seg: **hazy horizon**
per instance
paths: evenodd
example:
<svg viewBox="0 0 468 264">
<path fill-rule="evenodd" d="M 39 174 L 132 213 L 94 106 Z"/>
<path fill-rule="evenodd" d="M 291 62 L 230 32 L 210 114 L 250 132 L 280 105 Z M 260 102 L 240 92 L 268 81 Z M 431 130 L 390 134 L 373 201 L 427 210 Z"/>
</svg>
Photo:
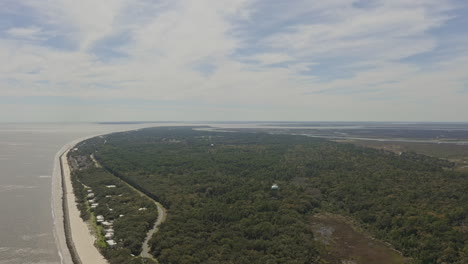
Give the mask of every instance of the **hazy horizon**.
<svg viewBox="0 0 468 264">
<path fill-rule="evenodd" d="M 143 124 L 147 123 L 148 124 L 174 123 L 183 124 L 198 124 L 205 123 L 209 124 L 224 123 L 228 124 L 229 123 L 281 123 L 285 124 L 290 123 L 295 123 L 299 124 L 304 123 L 353 123 L 366 123 L 373 124 L 371 123 L 379 124 L 377 123 L 388 124 L 456 124 L 468 124 L 468 121 L 415 121 L 411 120 L 407 121 L 397 120 L 382 121 L 368 120 L 359 121 L 327 120 L 318 121 L 314 120 L 306 121 L 308 120 L 152 120 L 117 120 L 113 121 L 105 120 L 99 121 L 30 121 L 18 121 L 14 122 L 8 121 L 0 121 L 0 124 L 62 124 L 66 125 L 79 124 L 102 124 L 106 125 L 121 124 L 135 124 L 139 123 Z"/>
</svg>

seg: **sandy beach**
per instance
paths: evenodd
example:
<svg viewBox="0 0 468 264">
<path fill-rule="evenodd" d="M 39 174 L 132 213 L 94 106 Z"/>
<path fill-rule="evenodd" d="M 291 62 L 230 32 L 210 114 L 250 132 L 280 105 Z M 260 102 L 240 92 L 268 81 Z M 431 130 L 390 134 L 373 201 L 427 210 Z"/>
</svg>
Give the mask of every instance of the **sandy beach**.
<svg viewBox="0 0 468 264">
<path fill-rule="evenodd" d="M 67 144 L 56 154 L 52 187 L 53 197 L 52 201 L 55 230 L 55 237 L 62 263 L 66 264 L 81 263 L 89 263 L 104 264 L 108 263 L 98 250 L 94 245 L 96 239 L 87 224 L 81 219 L 79 210 L 76 205 L 76 201 L 72 186 L 68 161 L 66 157 L 70 149 L 80 142 L 94 136 L 79 139 Z M 69 236 L 68 245 L 67 244 L 67 236 Z"/>
<path fill-rule="evenodd" d="M 75 201 L 70 175 L 70 169 L 66 157 L 69 150 L 82 141 L 87 139 L 112 133 L 137 130 L 143 128 L 156 126 L 154 124 L 141 124 L 133 127 L 121 128 L 77 139 L 64 145 L 57 153 L 54 160 L 54 169 L 52 179 L 52 213 L 54 221 L 54 235 L 62 264 L 86 264 L 90 263 L 97 264 L 103 264 L 108 263 L 98 250 L 94 245 L 96 239 L 87 224 L 81 219 L 80 214 Z M 166 126 L 169 124 L 158 124 L 158 126 Z"/>
<path fill-rule="evenodd" d="M 92 234 L 90 229 L 87 224 L 81 219 L 79 210 L 77 208 L 71 180 L 70 169 L 67 158 L 68 150 L 61 156 L 61 161 L 64 175 L 66 190 L 66 200 L 68 204 L 68 214 L 72 240 L 77 254 L 82 263 L 88 263 L 103 264 L 108 263 L 94 245 L 96 238 Z"/>
<path fill-rule="evenodd" d="M 64 221 L 64 215 L 62 197 L 63 199 L 62 179 L 60 161 L 60 157 L 66 150 L 70 148 L 70 143 L 62 147 L 56 155 L 54 159 L 54 167 L 52 181 L 52 212 L 54 223 L 54 236 L 58 250 L 58 253 L 61 259 L 61 263 L 68 264 L 72 264 L 73 263 L 70 252 L 67 246 L 65 234 Z"/>
<path fill-rule="evenodd" d="M 54 237 L 57 245 L 58 253 L 61 259 L 61 264 L 86 264 L 90 263 L 95 264 L 104 264 L 108 263 L 98 250 L 94 245 L 96 239 L 87 224 L 81 219 L 79 211 L 76 204 L 70 177 L 70 169 L 66 157 L 69 150 L 82 141 L 91 138 L 117 132 L 132 131 L 148 127 L 155 126 L 155 124 L 141 124 L 124 128 L 116 128 L 105 132 L 80 138 L 66 144 L 56 153 L 54 160 L 54 167 L 52 179 L 52 196 L 51 203 L 54 222 Z M 67 235 L 68 237 L 68 246 L 67 243 Z M 63 170 L 63 178 L 62 175 L 62 168 Z"/>
</svg>

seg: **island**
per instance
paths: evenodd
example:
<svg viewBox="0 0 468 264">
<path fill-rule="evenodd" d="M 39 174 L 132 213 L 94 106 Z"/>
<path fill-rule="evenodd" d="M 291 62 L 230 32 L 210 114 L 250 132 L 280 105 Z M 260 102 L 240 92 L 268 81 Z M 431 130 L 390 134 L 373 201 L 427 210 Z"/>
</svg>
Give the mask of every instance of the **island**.
<svg viewBox="0 0 468 264">
<path fill-rule="evenodd" d="M 90 227 L 96 239 L 94 244 L 108 263 L 384 263 L 468 263 L 468 257 L 466 221 L 468 208 L 467 173 L 455 170 L 449 161 L 410 152 L 398 153 L 298 135 L 238 132 L 220 132 L 200 127 L 159 127 L 93 137 L 77 144 L 65 154 L 66 164 L 71 170 L 70 177 L 79 215 Z"/>
</svg>

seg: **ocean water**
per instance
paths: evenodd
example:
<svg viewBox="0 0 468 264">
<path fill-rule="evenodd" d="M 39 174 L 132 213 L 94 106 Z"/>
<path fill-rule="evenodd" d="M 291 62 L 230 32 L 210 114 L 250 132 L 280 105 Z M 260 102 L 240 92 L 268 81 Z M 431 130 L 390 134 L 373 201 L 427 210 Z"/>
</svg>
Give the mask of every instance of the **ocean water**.
<svg viewBox="0 0 468 264">
<path fill-rule="evenodd" d="M 53 233 L 53 220 L 51 204 L 51 185 L 55 154 L 67 143 L 75 139 L 100 133 L 134 129 L 146 126 L 137 124 L 117 125 L 79 124 L 0 124 L 0 264 L 21 263 L 60 263 L 60 259 Z"/>
</svg>

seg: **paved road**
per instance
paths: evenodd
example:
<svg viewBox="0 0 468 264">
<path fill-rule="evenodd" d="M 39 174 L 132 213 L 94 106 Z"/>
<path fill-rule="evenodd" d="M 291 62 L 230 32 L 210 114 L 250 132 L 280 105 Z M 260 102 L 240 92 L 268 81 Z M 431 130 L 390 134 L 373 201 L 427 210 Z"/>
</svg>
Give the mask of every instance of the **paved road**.
<svg viewBox="0 0 468 264">
<path fill-rule="evenodd" d="M 166 212 L 164 207 L 159 203 L 155 201 L 158 211 L 158 217 L 152 229 L 148 232 L 144 242 L 142 246 L 142 249 L 141 256 L 145 258 L 153 258 L 153 256 L 149 253 L 150 249 L 148 242 L 152 238 L 153 234 L 159 230 L 159 225 L 165 220 L 166 216 Z"/>
<path fill-rule="evenodd" d="M 166 210 L 161 204 L 150 197 L 139 190 L 135 188 L 123 180 L 121 181 L 125 183 L 125 184 L 135 191 L 141 195 L 154 202 L 157 207 L 158 212 L 158 216 L 154 225 L 153 224 L 153 228 L 149 230 L 142 245 L 142 251 L 140 255 L 145 258 L 150 258 L 156 261 L 153 257 L 149 252 L 150 251 L 149 242 L 155 232 L 156 233 L 159 229 L 159 225 L 165 221 L 166 217 Z M 96 167 L 101 168 L 102 168 L 101 164 L 95 159 L 94 154 L 92 154 L 91 157 Z"/>
</svg>

